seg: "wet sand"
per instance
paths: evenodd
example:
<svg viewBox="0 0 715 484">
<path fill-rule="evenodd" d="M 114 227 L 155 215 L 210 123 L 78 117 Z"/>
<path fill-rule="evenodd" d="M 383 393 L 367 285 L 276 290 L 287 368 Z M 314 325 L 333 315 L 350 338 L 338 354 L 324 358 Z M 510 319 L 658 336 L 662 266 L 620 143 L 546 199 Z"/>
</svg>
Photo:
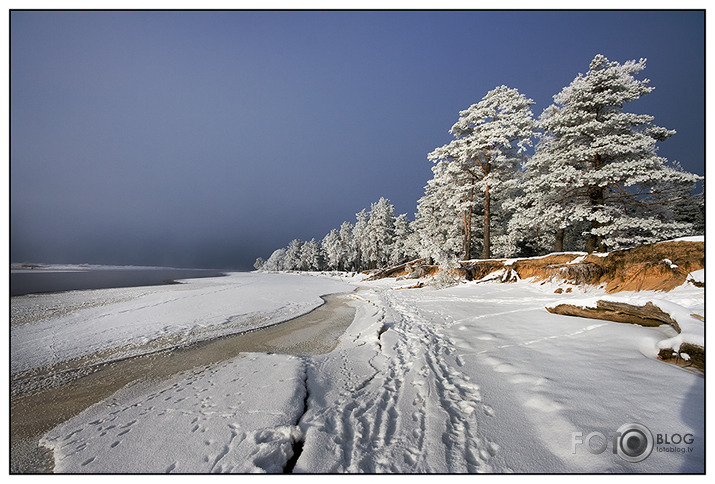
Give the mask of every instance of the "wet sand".
<svg viewBox="0 0 715 484">
<path fill-rule="evenodd" d="M 11 426 L 10 473 L 44 473 L 52 471 L 53 463 L 50 451 L 38 446 L 39 438 L 50 429 L 76 415 L 90 406 L 105 399 L 127 384 L 140 380 L 147 381 L 159 381 L 181 372 L 233 358 L 244 352 L 270 352 L 303 356 L 328 353 L 336 346 L 339 338 L 353 321 L 356 309 L 349 304 L 349 294 L 323 296 L 325 303 L 311 312 L 288 321 L 255 331 L 228 336 L 146 356 L 136 357 L 97 366 L 86 376 L 62 385 L 11 398 Z"/>
</svg>

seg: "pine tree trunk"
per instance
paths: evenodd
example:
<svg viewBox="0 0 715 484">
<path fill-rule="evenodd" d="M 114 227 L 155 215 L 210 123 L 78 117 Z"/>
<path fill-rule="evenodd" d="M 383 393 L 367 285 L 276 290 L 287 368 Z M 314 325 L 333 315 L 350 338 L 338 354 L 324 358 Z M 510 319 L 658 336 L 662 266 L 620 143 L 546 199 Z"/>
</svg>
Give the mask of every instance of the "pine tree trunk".
<svg viewBox="0 0 715 484">
<path fill-rule="evenodd" d="M 488 184 L 485 189 L 484 200 L 484 219 L 483 240 L 482 259 L 490 259 L 490 222 L 491 218 L 490 205 L 490 192 Z"/>
<path fill-rule="evenodd" d="M 470 260 L 471 246 L 471 208 L 464 212 L 463 217 L 463 224 L 464 228 L 463 233 L 463 260 Z"/>
<path fill-rule="evenodd" d="M 590 233 L 586 242 L 586 252 L 591 253 L 597 251 L 597 250 L 602 251 L 604 247 L 603 240 L 603 236 L 592 233 Z M 591 205 L 594 209 L 603 205 L 604 199 L 603 189 L 600 187 L 592 187 L 589 191 L 589 197 L 591 201 Z M 604 225 L 596 220 L 591 220 L 591 228 L 593 232 Z"/>
<path fill-rule="evenodd" d="M 599 186 L 590 186 L 588 189 L 588 194 L 591 206 L 594 212 L 599 207 L 603 206 L 605 202 L 605 197 L 604 188 Z M 586 242 L 586 252 L 591 253 L 597 250 L 604 251 L 603 236 L 590 233 Z M 599 170 L 602 166 L 602 160 L 600 155 L 596 152 L 593 162 L 594 170 Z M 593 231 L 603 226 L 603 224 L 595 220 L 591 220 L 591 227 Z"/>
<path fill-rule="evenodd" d="M 470 188 L 469 199 L 469 205 L 467 210 L 465 211 L 463 223 L 464 227 L 463 238 L 463 246 L 464 260 L 468 260 L 471 259 L 471 250 L 472 228 L 472 217 L 473 209 L 474 191 L 474 187 Z"/>
<path fill-rule="evenodd" d="M 563 228 L 559 228 L 556 232 L 555 236 L 554 251 L 555 252 L 563 252 L 564 242 L 565 229 Z"/>
</svg>

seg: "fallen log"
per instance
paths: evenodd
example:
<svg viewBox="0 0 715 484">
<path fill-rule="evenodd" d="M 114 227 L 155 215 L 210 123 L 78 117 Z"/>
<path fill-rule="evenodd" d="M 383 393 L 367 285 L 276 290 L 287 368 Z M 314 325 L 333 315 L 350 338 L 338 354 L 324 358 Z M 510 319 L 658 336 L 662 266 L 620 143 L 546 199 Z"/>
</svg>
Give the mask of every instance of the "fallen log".
<svg viewBox="0 0 715 484">
<path fill-rule="evenodd" d="M 619 302 L 598 300 L 595 308 L 589 307 L 582 307 L 569 304 L 560 304 L 554 307 L 545 307 L 550 313 L 604 320 L 641 325 L 644 326 L 655 327 L 665 324 L 672 326 L 679 334 L 681 331 L 677 322 L 652 302 L 648 302 L 642 306 L 638 306 Z"/>
<path fill-rule="evenodd" d="M 554 307 L 545 307 L 549 313 L 635 324 L 653 327 L 668 324 L 681 334 L 681 329 L 677 322 L 652 302 L 647 302 L 644 306 L 639 306 L 618 302 L 598 300 L 595 307 L 583 307 L 567 304 L 560 304 Z M 669 348 L 659 350 L 658 359 L 684 367 L 691 368 L 704 372 L 705 351 L 702 346 L 686 343 L 682 343 L 677 350 Z M 692 314 L 691 316 L 704 319 L 701 315 Z"/>
<path fill-rule="evenodd" d="M 415 278 L 422 276 L 425 271 L 423 270 L 424 264 L 424 259 L 418 259 L 410 261 L 398 265 L 392 266 L 379 270 L 366 279 L 366 281 L 372 281 L 390 277 L 395 277 L 414 274 Z"/>
<path fill-rule="evenodd" d="M 703 347 L 688 343 L 682 343 L 677 351 L 676 351 L 671 348 L 664 348 L 659 351 L 658 358 L 664 361 L 688 368 L 694 368 L 703 372 L 705 371 L 705 352 Z"/>
<path fill-rule="evenodd" d="M 394 288 L 392 289 L 394 290 L 413 289 L 420 288 L 424 287 L 424 283 L 420 282 L 410 286 L 406 286 Z"/>
</svg>

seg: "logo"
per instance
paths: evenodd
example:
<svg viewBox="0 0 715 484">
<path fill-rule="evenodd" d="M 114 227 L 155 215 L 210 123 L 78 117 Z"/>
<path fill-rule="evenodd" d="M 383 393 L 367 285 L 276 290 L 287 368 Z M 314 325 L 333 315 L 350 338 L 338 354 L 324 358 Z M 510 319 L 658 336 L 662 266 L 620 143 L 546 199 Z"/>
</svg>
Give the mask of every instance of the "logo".
<svg viewBox="0 0 715 484">
<path fill-rule="evenodd" d="M 616 432 L 610 432 L 608 437 L 602 433 L 597 431 L 589 433 L 584 439 L 582 432 L 572 432 L 572 453 L 576 454 L 576 449 L 578 445 L 585 445 L 586 449 L 592 454 L 601 454 L 606 450 L 610 441 L 612 448 L 612 452 L 628 462 L 634 463 L 639 462 L 647 458 L 653 450 L 654 444 L 654 440 L 653 435 L 648 428 L 643 425 L 635 423 L 622 425 Z"/>
<path fill-rule="evenodd" d="M 659 453 L 665 452 L 670 453 L 691 453 L 695 449 L 689 445 L 694 444 L 695 438 L 692 433 L 682 434 L 678 433 L 664 434 L 659 433 L 655 435 L 644 425 L 636 423 L 623 424 L 616 432 L 609 432 L 607 437 L 604 433 L 598 431 L 590 432 L 584 437 L 583 432 L 572 432 L 572 453 L 576 455 L 578 446 L 583 446 L 592 454 L 600 454 L 606 451 L 610 443 L 612 453 L 617 455 L 627 462 L 634 463 L 640 462 L 649 457 L 654 450 Z"/>
<path fill-rule="evenodd" d="M 649 429 L 643 425 L 631 423 L 621 426 L 617 431 L 618 436 L 616 446 L 617 454 L 625 460 L 632 463 L 639 462 L 647 458 L 651 454 L 654 444 L 653 436 Z"/>
</svg>

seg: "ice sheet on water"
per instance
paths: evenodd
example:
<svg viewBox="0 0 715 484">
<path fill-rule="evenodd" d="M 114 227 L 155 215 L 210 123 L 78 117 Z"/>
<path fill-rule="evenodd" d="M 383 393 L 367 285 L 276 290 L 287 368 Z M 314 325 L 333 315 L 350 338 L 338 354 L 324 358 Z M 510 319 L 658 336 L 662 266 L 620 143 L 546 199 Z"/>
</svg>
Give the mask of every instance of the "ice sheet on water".
<svg viewBox="0 0 715 484">
<path fill-rule="evenodd" d="M 223 277 L 187 280 L 186 284 L 150 287 L 130 288 L 119 291 L 121 298 L 116 300 L 117 290 L 93 291 L 90 299 L 96 303 L 88 307 L 78 307 L 68 313 L 60 311 L 58 315 L 49 319 L 36 318 L 35 322 L 11 327 L 11 372 L 16 372 L 45 366 L 102 352 L 116 358 L 191 342 L 277 323 L 303 314 L 322 304 L 321 295 L 351 291 L 353 287 L 338 280 L 288 274 L 233 273 Z M 64 294 L 35 296 L 31 299 L 41 312 L 44 301 L 51 300 L 61 305 L 63 300 L 76 301 L 77 292 Z M 102 295 L 107 295 L 107 304 L 101 304 Z"/>
</svg>

